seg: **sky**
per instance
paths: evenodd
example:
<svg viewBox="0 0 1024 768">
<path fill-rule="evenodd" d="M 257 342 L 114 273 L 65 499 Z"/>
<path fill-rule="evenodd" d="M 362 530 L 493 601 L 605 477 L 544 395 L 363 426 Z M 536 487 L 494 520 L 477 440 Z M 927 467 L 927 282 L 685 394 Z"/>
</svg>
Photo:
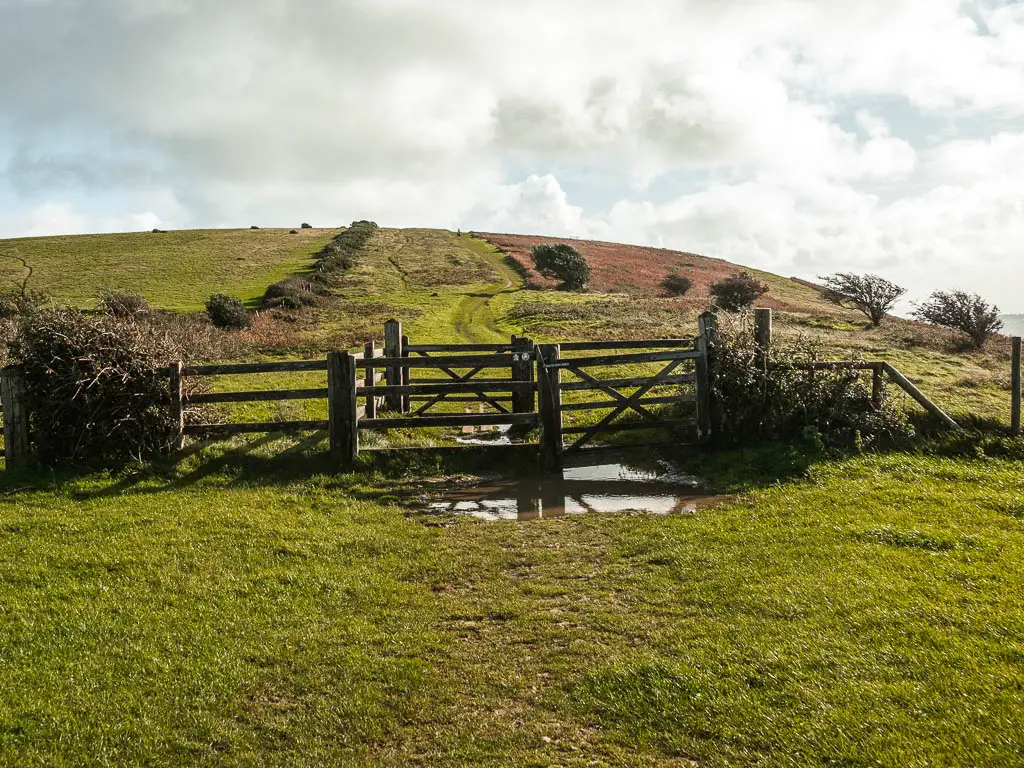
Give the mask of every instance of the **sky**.
<svg viewBox="0 0 1024 768">
<path fill-rule="evenodd" d="M 978 292 L 1010 313 L 1024 310 L 1024 0 L 235 0 L 0 0 L 0 237 L 111 231 L 259 226 L 339 226 L 366 217 L 386 226 L 419 226 L 602 239 L 692 251 L 807 280 L 837 271 L 874 272 L 906 286 L 918 301 L 937 288 Z"/>
</svg>

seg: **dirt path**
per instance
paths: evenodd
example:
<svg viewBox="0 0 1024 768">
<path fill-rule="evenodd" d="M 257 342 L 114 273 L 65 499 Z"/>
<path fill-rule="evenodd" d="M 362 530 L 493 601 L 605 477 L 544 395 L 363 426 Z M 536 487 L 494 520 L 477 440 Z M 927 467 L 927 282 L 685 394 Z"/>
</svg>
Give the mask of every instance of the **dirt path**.
<svg viewBox="0 0 1024 768">
<path fill-rule="evenodd" d="M 505 332 L 498 328 L 490 304 L 491 299 L 499 294 L 521 289 L 522 280 L 512 267 L 506 264 L 502 255 L 498 253 L 480 254 L 498 273 L 503 280 L 503 284 L 494 284 L 481 292 L 468 294 L 462 299 L 453 311 L 452 322 L 457 333 L 468 343 L 488 343 L 497 340 L 507 340 Z"/>
</svg>

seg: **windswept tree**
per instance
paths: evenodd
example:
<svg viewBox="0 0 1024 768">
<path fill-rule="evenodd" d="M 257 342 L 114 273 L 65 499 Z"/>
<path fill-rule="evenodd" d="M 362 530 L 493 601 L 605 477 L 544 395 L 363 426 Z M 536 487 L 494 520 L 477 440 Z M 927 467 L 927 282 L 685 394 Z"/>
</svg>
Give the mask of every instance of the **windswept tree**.
<svg viewBox="0 0 1024 768">
<path fill-rule="evenodd" d="M 889 313 L 899 298 L 905 294 L 907 290 L 875 274 L 866 274 L 844 273 L 840 272 L 823 278 L 826 289 L 823 298 L 837 305 L 858 310 L 866 316 L 873 327 L 877 327 Z"/>
<path fill-rule="evenodd" d="M 942 327 L 958 331 L 966 335 L 971 341 L 973 348 L 980 349 L 990 337 L 1002 329 L 1003 323 L 999 318 L 999 311 L 998 307 L 985 301 L 978 294 L 969 294 L 963 291 L 934 291 L 926 301 L 915 306 L 913 314 L 917 319 Z"/>
</svg>

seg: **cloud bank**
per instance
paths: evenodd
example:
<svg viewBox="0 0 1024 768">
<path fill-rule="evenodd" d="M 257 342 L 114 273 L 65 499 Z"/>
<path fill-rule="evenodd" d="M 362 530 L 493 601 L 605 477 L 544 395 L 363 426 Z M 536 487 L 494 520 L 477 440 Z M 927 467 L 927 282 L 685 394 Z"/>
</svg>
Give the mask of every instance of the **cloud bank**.
<svg viewBox="0 0 1024 768">
<path fill-rule="evenodd" d="M 416 225 L 596 237 L 696 251 L 805 278 L 839 269 L 876 271 L 904 283 L 919 297 L 934 288 L 961 287 L 987 294 L 1009 311 L 1024 311 L 1018 267 L 1024 236 L 1024 3 L 993 0 L 648 0 L 475 2 L 458 0 L 0 0 L 0 236 L 127 229 L 342 223 L 365 216 L 393 226 Z"/>
</svg>

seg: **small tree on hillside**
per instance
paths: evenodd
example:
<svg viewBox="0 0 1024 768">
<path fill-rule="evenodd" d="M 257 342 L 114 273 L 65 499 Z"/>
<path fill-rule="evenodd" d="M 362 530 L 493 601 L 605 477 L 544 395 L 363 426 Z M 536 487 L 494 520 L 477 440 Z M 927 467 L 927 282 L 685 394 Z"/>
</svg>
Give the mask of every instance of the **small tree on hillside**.
<svg viewBox="0 0 1024 768">
<path fill-rule="evenodd" d="M 745 271 L 731 276 L 712 285 L 710 291 L 718 307 L 728 311 L 739 311 L 748 307 L 761 296 L 769 291 L 768 286 L 758 281 Z"/>
<path fill-rule="evenodd" d="M 914 317 L 922 321 L 961 332 L 970 339 L 973 348 L 979 349 L 984 345 L 988 338 L 1003 328 L 1003 322 L 998 318 L 999 308 L 985 301 L 978 294 L 968 294 L 963 291 L 936 291 L 924 302 L 915 306 Z"/>
<path fill-rule="evenodd" d="M 539 272 L 551 274 L 563 281 L 563 287 L 570 290 L 580 290 L 584 288 L 590 279 L 590 269 L 585 257 L 578 250 L 567 244 L 546 244 L 535 246 L 531 252 L 531 257 L 536 267 Z"/>
<path fill-rule="evenodd" d="M 907 290 L 874 274 L 837 273 L 823 278 L 826 289 L 823 298 L 837 305 L 855 309 L 863 313 L 869 320 L 873 327 L 877 327 L 899 299 Z"/>
</svg>

